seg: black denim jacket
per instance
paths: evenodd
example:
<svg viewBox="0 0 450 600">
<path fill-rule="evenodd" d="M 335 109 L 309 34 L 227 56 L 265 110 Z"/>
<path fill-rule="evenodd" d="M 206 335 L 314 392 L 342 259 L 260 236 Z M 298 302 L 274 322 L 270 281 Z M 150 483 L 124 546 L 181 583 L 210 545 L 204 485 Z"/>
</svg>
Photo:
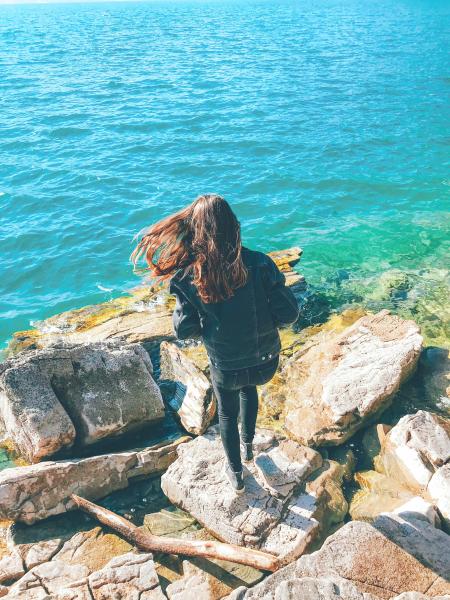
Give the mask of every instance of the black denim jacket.
<svg viewBox="0 0 450 600">
<path fill-rule="evenodd" d="M 199 297 L 190 272 L 181 269 L 172 277 L 169 290 L 176 298 L 176 305 L 173 315 L 174 330 L 178 339 L 202 338 L 209 357 L 214 366 L 224 370 L 246 368 L 263 363 L 277 355 L 281 348 L 278 328 L 292 323 L 297 319 L 299 312 L 298 303 L 293 293 L 285 284 L 285 278 L 269 255 L 242 247 L 242 258 L 248 270 L 248 279 L 245 285 L 235 291 L 231 298 L 217 303 L 204 303 Z"/>
</svg>

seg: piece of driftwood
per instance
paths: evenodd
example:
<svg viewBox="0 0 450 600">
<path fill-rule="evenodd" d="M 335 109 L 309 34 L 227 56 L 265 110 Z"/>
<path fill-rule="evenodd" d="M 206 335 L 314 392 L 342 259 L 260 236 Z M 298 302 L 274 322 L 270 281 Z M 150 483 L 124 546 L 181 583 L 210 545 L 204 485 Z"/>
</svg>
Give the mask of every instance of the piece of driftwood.
<svg viewBox="0 0 450 600">
<path fill-rule="evenodd" d="M 262 570 L 273 572 L 277 570 L 280 566 L 276 556 L 256 550 L 215 541 L 189 540 L 180 539 L 157 536 L 144 532 L 131 522 L 115 513 L 79 496 L 72 494 L 71 498 L 77 507 L 89 514 L 105 525 L 116 531 L 139 548 L 146 551 L 218 559 L 246 565 Z"/>
</svg>

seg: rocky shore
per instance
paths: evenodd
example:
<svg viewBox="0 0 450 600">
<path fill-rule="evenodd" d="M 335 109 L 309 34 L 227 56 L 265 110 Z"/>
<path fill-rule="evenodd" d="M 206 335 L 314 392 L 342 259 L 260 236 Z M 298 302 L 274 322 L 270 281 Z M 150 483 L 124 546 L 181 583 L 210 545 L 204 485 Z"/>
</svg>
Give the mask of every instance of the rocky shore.
<svg viewBox="0 0 450 600">
<path fill-rule="evenodd" d="M 179 343 L 173 337 L 171 319 L 173 301 L 164 288 L 141 288 L 111 302 L 58 315 L 14 336 L 0 370 L 0 414 L 3 462 L 8 465 L 0 474 L 0 596 L 26 600 L 189 599 L 357 600 L 450 598 L 450 434 L 449 385 L 448 349 L 424 347 L 419 325 L 384 310 L 369 314 L 355 306 L 322 322 L 283 331 L 280 371 L 261 391 L 261 407 L 255 446 L 255 460 L 245 468 L 245 494 L 234 496 L 223 475 L 224 458 L 216 424 L 216 407 L 204 347 L 193 342 Z M 139 551 L 133 544 L 75 509 L 71 493 L 92 500 L 132 521 L 141 531 L 182 540 L 217 540 L 263 551 L 278 557 L 280 568 L 272 574 L 228 561 Z M 294 267 L 302 252 L 297 248 L 272 253 L 302 305 L 314 305 L 314 297 Z"/>
</svg>

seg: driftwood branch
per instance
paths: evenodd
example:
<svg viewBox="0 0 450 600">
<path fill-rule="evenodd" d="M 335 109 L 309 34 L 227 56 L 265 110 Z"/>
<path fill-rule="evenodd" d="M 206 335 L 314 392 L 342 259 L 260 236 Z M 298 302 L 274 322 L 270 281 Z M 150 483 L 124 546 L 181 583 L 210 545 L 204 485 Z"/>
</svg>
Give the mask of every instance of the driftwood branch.
<svg viewBox="0 0 450 600">
<path fill-rule="evenodd" d="M 156 536 L 143 531 L 126 519 L 94 503 L 72 493 L 71 498 L 76 506 L 89 514 L 105 525 L 116 531 L 139 548 L 146 551 L 219 559 L 250 566 L 262 570 L 274 572 L 280 567 L 277 557 L 260 551 L 215 541 L 188 540 Z"/>
</svg>

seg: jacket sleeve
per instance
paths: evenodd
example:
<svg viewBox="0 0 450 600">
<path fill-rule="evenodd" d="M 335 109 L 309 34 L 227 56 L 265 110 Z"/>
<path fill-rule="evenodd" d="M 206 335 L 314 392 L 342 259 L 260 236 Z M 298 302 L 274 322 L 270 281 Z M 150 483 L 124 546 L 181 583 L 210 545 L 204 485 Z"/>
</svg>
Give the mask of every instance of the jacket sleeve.
<svg viewBox="0 0 450 600">
<path fill-rule="evenodd" d="M 281 327 L 286 326 L 295 322 L 299 315 L 299 305 L 292 291 L 286 285 L 286 279 L 284 275 L 279 269 L 274 261 L 268 256 L 266 284 L 268 302 L 271 314 L 277 327 Z"/>
<path fill-rule="evenodd" d="M 177 339 L 181 340 L 197 338 L 201 336 L 201 327 L 199 315 L 197 310 L 187 297 L 175 282 L 171 281 L 169 288 L 170 293 L 174 295 L 176 300 L 176 303 L 172 318 L 173 322 L 173 328 Z"/>
</svg>

